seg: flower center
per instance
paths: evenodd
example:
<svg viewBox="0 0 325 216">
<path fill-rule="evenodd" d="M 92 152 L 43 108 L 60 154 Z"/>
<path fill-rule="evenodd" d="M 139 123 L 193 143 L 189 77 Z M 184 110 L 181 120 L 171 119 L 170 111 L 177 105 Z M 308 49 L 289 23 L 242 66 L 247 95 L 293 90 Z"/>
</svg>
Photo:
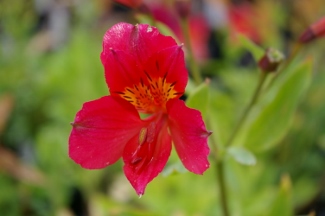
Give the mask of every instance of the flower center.
<svg viewBox="0 0 325 216">
<path fill-rule="evenodd" d="M 166 104 L 168 100 L 174 98 L 183 93 L 184 92 L 177 92 L 174 88 L 176 82 L 170 83 L 166 82 L 166 77 L 160 77 L 156 79 L 151 78 L 146 72 L 149 84 L 146 86 L 141 78 L 140 82 L 132 87 L 126 87 L 124 92 L 116 92 L 124 99 L 128 101 L 135 106 L 138 111 L 146 113 L 153 113 L 161 110 L 166 111 Z"/>
</svg>

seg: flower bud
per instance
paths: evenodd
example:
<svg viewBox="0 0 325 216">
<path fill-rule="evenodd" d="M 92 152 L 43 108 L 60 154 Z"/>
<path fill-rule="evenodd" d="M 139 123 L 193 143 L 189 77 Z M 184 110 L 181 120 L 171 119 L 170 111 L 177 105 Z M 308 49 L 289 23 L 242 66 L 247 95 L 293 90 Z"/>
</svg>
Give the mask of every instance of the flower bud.
<svg viewBox="0 0 325 216">
<path fill-rule="evenodd" d="M 276 49 L 272 48 L 268 48 L 263 56 L 258 63 L 259 68 L 264 72 L 268 73 L 270 72 L 274 72 L 276 71 L 278 67 L 284 59 L 284 55 L 279 51 Z"/>
<path fill-rule="evenodd" d="M 325 17 L 323 17 L 315 23 L 310 26 L 309 27 L 309 28 L 304 31 L 301 35 L 298 40 L 301 43 L 307 43 L 316 39 L 320 37 L 325 36 Z"/>
<path fill-rule="evenodd" d="M 138 13 L 139 11 L 140 13 L 150 15 L 151 13 L 149 7 L 144 3 L 143 3 L 136 9 L 138 9 Z"/>
<path fill-rule="evenodd" d="M 135 9 L 141 6 L 143 2 L 142 0 L 114 0 L 114 2 L 124 5 L 127 7 L 134 9 Z"/>
<path fill-rule="evenodd" d="M 175 8 L 177 13 L 178 13 L 179 17 L 181 17 L 183 19 L 189 17 L 189 16 L 191 12 L 191 0 L 176 0 L 174 4 L 175 4 Z"/>
</svg>

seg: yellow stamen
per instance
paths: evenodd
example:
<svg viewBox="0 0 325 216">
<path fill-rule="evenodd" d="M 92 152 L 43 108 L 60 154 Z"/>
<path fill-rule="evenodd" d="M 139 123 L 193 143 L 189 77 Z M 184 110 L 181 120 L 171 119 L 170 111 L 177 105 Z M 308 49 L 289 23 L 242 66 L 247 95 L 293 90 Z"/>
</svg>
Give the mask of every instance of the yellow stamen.
<svg viewBox="0 0 325 216">
<path fill-rule="evenodd" d="M 128 101 L 135 106 L 138 111 L 148 113 L 152 113 L 160 109 L 164 110 L 166 107 L 166 102 L 171 99 L 176 97 L 178 95 L 183 93 L 176 92 L 174 88 L 176 82 L 172 83 L 167 83 L 165 77 L 160 77 L 156 79 L 151 78 L 146 72 L 148 79 L 149 85 L 144 85 L 142 80 L 136 85 L 132 87 L 126 87 L 123 92 L 116 92 L 123 98 Z"/>
<path fill-rule="evenodd" d="M 148 129 L 146 128 L 142 128 L 139 133 L 139 145 L 142 145 L 145 141 L 147 137 L 147 133 Z"/>
</svg>

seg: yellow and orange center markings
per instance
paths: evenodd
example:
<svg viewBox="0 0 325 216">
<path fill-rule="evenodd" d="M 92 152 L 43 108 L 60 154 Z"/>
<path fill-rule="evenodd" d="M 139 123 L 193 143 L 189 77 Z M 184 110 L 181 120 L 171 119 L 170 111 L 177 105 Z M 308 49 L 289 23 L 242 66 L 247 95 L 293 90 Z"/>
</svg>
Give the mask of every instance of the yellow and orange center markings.
<svg viewBox="0 0 325 216">
<path fill-rule="evenodd" d="M 146 113 L 153 113 L 159 110 L 166 110 L 166 102 L 171 99 L 176 97 L 184 92 L 179 92 L 175 91 L 174 87 L 176 82 L 171 83 L 167 83 L 165 77 L 160 77 L 157 79 L 153 79 L 148 75 L 148 79 L 149 85 L 144 85 L 142 80 L 137 84 L 132 87 L 126 87 L 123 92 L 116 92 L 124 99 L 128 101 L 135 106 L 138 111 Z"/>
</svg>

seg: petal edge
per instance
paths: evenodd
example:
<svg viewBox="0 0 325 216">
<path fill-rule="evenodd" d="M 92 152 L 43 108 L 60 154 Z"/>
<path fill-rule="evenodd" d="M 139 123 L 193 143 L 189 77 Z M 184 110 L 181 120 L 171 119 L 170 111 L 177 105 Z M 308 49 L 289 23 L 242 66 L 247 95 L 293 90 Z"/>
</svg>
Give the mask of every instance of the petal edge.
<svg viewBox="0 0 325 216">
<path fill-rule="evenodd" d="M 162 171 L 165 166 L 170 155 L 171 149 L 171 138 L 168 132 L 167 127 L 167 123 L 166 119 L 160 119 L 152 121 L 148 124 L 148 130 L 146 135 L 145 142 L 138 142 L 140 136 L 135 137 L 127 144 L 123 153 L 123 159 L 125 164 L 123 169 L 126 176 L 129 181 L 139 196 L 143 195 L 145 191 L 147 184 L 151 181 Z"/>
<path fill-rule="evenodd" d="M 143 124 L 138 114 L 132 105 L 122 99 L 106 96 L 96 100 L 84 103 L 83 107 L 76 115 L 75 121 L 72 123 L 73 127 L 69 139 L 69 157 L 82 166 L 82 167 L 90 169 L 97 169 L 102 168 L 114 163 L 122 156 L 122 152 L 126 144 L 137 132 L 141 128 Z"/>
<path fill-rule="evenodd" d="M 185 168 L 192 172 L 196 174 L 201 174 L 209 168 L 209 162 L 207 158 L 209 154 L 209 148 L 207 142 L 208 136 L 211 135 L 211 132 L 207 131 L 200 112 L 197 110 L 186 107 L 183 101 L 176 99 L 174 99 L 167 102 L 167 110 L 169 117 L 168 123 L 175 148 Z"/>
</svg>

